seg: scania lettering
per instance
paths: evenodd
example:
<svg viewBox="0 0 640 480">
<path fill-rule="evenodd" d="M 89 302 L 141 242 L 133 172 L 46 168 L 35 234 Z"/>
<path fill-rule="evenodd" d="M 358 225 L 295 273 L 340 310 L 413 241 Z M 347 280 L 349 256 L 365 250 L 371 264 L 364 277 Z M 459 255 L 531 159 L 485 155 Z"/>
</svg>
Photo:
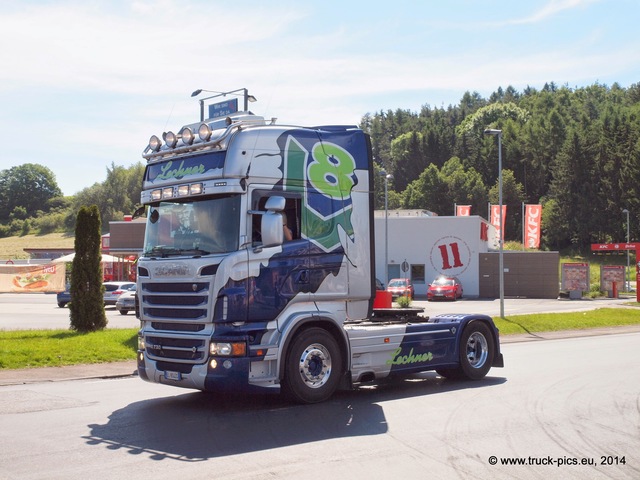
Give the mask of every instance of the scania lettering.
<svg viewBox="0 0 640 480">
<path fill-rule="evenodd" d="M 153 135 L 142 156 L 147 160 L 141 197 L 147 218 L 144 248 L 138 263 L 137 310 L 141 323 L 137 355 L 139 377 L 150 382 L 214 392 L 284 392 L 299 403 L 323 402 L 336 391 L 391 376 L 433 370 L 446 377 L 482 379 L 492 366 L 503 367 L 498 330 L 489 316 L 472 314 L 423 317 L 414 309 L 374 309 L 375 286 L 373 220 L 373 163 L 369 138 L 360 128 L 349 126 L 302 127 L 281 125 L 245 111 L 184 126 L 177 133 L 166 132 L 162 139 Z"/>
</svg>

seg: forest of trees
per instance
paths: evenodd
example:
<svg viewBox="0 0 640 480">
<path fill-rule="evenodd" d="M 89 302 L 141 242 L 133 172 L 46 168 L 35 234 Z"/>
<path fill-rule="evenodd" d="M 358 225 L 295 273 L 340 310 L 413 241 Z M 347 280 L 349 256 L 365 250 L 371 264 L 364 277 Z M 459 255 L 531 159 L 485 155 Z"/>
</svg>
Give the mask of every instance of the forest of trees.
<svg viewBox="0 0 640 480">
<path fill-rule="evenodd" d="M 376 172 L 375 187 L 376 208 L 384 207 L 384 171 L 391 174 L 388 195 L 389 208 L 424 209 L 443 215 L 454 215 L 454 204 L 472 205 L 471 214 L 487 217 L 489 203 L 498 203 L 498 144 L 495 136 L 482 135 L 485 128 L 502 129 L 503 201 L 507 205 L 506 240 L 521 241 L 521 203 L 543 203 L 543 248 L 554 250 L 586 250 L 590 243 L 624 242 L 626 234 L 626 217 L 621 210 L 629 209 L 631 242 L 640 235 L 640 82 L 625 89 L 616 84 L 610 87 L 598 83 L 582 88 L 570 88 L 549 83 L 540 90 L 528 87 L 521 93 L 511 87 L 499 88 L 487 100 L 475 92 L 464 94 L 458 105 L 440 109 L 424 105 L 419 112 L 400 110 L 365 114 L 360 125 L 371 137 Z M 72 197 L 62 197 L 51 170 L 38 164 L 27 164 L 0 171 L 0 236 L 74 230 L 77 213 L 82 206 L 98 205 L 104 230 L 110 221 L 132 212 L 139 201 L 144 166 L 140 163 L 127 168 L 112 163 L 105 182 L 88 187 Z"/>
<path fill-rule="evenodd" d="M 71 232 L 75 231 L 77 214 L 83 206 L 97 205 L 102 221 L 103 234 L 109 229 L 108 221 L 121 220 L 125 214 L 131 214 L 139 203 L 144 166 L 141 162 L 127 168 L 113 164 L 107 170 L 107 179 L 102 183 L 96 183 L 82 190 L 72 197 L 63 197 L 52 172 L 48 167 L 36 164 L 27 164 L 0 171 L 0 237 L 23 235 L 31 233 L 43 234 L 55 232 Z"/>
<path fill-rule="evenodd" d="M 640 83 L 625 89 L 615 84 L 611 87 L 597 84 L 582 88 L 559 87 L 552 83 L 539 90 L 528 88 L 522 93 L 511 87 L 498 89 L 486 100 L 476 93 L 465 93 L 459 105 L 433 109 L 426 104 L 418 113 L 402 110 L 366 114 L 360 126 L 371 135 L 373 153 L 378 168 L 394 175 L 389 185 L 389 208 L 427 209 L 441 215 L 454 215 L 454 204 L 472 205 L 472 214 L 487 217 L 487 204 L 498 202 L 498 145 L 495 137 L 482 135 L 486 127 L 502 129 L 503 199 L 508 208 L 506 220 L 506 240 L 521 240 L 521 203 L 543 203 L 543 248 L 587 250 L 590 244 L 626 241 L 626 217 L 621 210 L 629 209 L 631 242 L 640 232 Z M 380 174 L 376 180 L 376 205 L 382 209 L 384 202 L 384 180 Z"/>
</svg>

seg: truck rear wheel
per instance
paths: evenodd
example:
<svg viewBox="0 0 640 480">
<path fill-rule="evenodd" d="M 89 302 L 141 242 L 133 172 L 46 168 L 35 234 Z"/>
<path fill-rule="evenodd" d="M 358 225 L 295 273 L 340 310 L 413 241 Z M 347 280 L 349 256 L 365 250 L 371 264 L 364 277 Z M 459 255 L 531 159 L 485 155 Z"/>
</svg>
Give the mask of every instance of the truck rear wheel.
<svg viewBox="0 0 640 480">
<path fill-rule="evenodd" d="M 437 369 L 436 372 L 443 377 L 453 379 L 462 379 L 479 380 L 486 376 L 493 363 L 494 353 L 494 341 L 490 331 L 487 325 L 480 321 L 475 321 L 468 324 L 462 334 L 459 347 L 459 355 L 460 367 L 452 369 Z"/>
<path fill-rule="evenodd" d="M 492 365 L 494 354 L 494 341 L 490 331 L 487 325 L 480 321 L 474 321 L 467 325 L 462 334 L 460 346 L 460 369 L 463 376 L 472 380 L 478 380 L 486 376 Z"/>
<path fill-rule="evenodd" d="M 342 358 L 340 349 L 335 339 L 326 330 L 319 328 L 311 328 L 302 332 L 295 337 L 285 359 L 285 372 L 283 382 L 283 390 L 294 400 L 301 403 L 317 403 L 328 399 L 336 390 L 341 376 Z"/>
</svg>

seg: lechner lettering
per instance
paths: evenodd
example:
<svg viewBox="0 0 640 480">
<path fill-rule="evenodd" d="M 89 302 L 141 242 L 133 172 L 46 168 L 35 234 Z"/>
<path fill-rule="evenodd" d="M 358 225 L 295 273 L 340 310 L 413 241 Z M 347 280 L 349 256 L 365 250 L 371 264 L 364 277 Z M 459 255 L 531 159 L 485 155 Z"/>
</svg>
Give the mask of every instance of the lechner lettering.
<svg viewBox="0 0 640 480">
<path fill-rule="evenodd" d="M 387 365 L 401 365 L 418 363 L 431 361 L 433 358 L 433 354 L 430 352 L 419 354 L 414 354 L 413 347 L 410 351 L 408 355 L 400 355 L 402 352 L 402 348 L 398 347 L 394 352 L 391 359 L 386 362 Z"/>
<path fill-rule="evenodd" d="M 205 172 L 205 166 L 202 164 L 184 168 L 184 159 L 178 168 L 172 168 L 173 164 L 171 160 L 161 167 L 161 173 L 157 177 L 158 179 L 162 180 L 173 179 L 171 178 L 179 179 L 188 176 L 197 175 L 201 174 Z"/>
</svg>

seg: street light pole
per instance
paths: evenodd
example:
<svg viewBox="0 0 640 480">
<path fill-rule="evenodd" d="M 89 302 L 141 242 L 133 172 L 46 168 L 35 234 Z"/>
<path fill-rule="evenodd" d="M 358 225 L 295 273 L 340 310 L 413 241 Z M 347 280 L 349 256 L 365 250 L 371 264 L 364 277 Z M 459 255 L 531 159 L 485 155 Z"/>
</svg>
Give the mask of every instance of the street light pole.
<svg viewBox="0 0 640 480">
<path fill-rule="evenodd" d="M 503 230 L 503 200 L 502 161 L 501 146 L 502 130 L 496 129 L 484 129 L 484 135 L 492 135 L 498 137 L 498 149 L 499 191 L 499 232 L 498 236 L 499 242 L 499 284 L 500 306 L 500 318 L 504 318 L 504 273 Z"/>
<path fill-rule="evenodd" d="M 629 278 L 630 257 L 630 253 L 628 249 L 628 245 L 626 246 L 627 256 L 627 264 L 625 272 L 625 279 L 626 291 L 628 292 L 630 291 Z M 629 244 L 630 240 L 630 229 L 629 210 L 624 208 L 621 212 L 626 214 L 626 243 Z"/>
<path fill-rule="evenodd" d="M 384 178 L 385 184 L 385 188 L 384 192 L 385 196 L 385 266 L 384 264 L 385 274 L 384 276 L 385 280 L 385 285 L 389 286 L 388 285 L 389 280 L 388 275 L 388 181 L 393 178 L 393 174 L 389 174 L 383 169 L 380 173 Z"/>
</svg>

